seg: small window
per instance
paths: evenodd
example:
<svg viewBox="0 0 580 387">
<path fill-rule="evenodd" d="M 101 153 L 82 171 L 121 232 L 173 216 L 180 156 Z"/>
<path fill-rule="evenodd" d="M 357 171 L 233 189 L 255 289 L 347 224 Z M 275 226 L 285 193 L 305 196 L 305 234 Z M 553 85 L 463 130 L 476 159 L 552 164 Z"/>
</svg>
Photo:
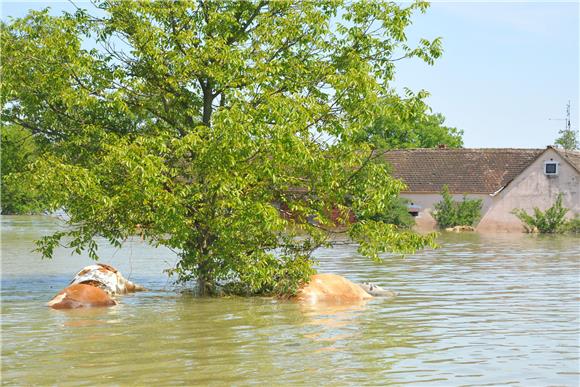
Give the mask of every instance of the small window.
<svg viewBox="0 0 580 387">
<path fill-rule="evenodd" d="M 544 162 L 544 174 L 548 176 L 554 176 L 558 175 L 559 169 L 559 163 L 552 160 Z"/>
<path fill-rule="evenodd" d="M 421 206 L 417 205 L 413 202 L 410 202 L 407 206 L 409 214 L 414 217 L 418 217 L 421 209 Z"/>
</svg>

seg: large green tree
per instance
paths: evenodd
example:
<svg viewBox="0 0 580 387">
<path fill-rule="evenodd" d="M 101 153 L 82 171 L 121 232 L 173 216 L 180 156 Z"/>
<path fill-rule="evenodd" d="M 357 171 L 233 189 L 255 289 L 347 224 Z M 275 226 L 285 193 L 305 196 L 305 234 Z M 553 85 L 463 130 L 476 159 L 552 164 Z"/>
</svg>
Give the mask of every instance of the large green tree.
<svg viewBox="0 0 580 387">
<path fill-rule="evenodd" d="M 375 145 L 360 140 L 361 134 L 390 108 L 381 102 L 387 98 L 404 106 L 405 102 L 388 87 L 394 72 L 394 59 L 415 56 L 431 62 L 441 54 L 440 40 L 421 40 L 415 48 L 407 45 L 405 31 L 415 11 L 424 11 L 428 4 L 419 2 L 404 6 L 382 1 L 154 1 L 97 1 L 98 18 L 83 10 L 53 18 L 47 11 L 35 12 L 2 25 L 2 121 L 16 123 L 52 143 L 51 151 L 35 162 L 26 182 L 46 192 L 53 208 L 64 208 L 70 217 L 70 229 L 42 239 L 38 248 L 48 257 L 59 242 L 97 258 L 95 237 L 102 236 L 117 246 L 137 231 L 153 245 L 164 245 L 176 251 L 181 258 L 173 271 L 183 281 L 196 279 L 202 290 L 210 290 L 223 283 L 235 283 L 237 289 L 249 293 L 291 293 L 312 271 L 312 252 L 319 246 L 328 244 L 337 208 L 346 219 L 349 209 L 369 220 L 400 192 L 404 185 L 390 176 L 385 165 L 370 162 Z M 422 236 L 381 221 L 365 220 L 348 225 L 349 236 L 360 243 L 360 251 L 376 260 L 385 251 L 405 253 L 433 244 L 433 236 Z M 293 216 L 281 217 L 277 207 L 288 208 Z"/>
</svg>

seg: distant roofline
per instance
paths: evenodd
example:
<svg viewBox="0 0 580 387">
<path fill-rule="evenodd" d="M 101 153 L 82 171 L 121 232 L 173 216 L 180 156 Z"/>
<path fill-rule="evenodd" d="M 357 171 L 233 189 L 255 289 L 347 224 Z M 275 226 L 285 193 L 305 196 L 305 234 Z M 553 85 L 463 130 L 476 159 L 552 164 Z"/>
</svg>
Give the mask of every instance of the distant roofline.
<svg viewBox="0 0 580 387">
<path fill-rule="evenodd" d="M 456 148 L 408 148 L 386 149 L 378 149 L 378 151 L 390 152 L 391 151 L 422 151 L 431 152 L 454 151 L 463 151 L 467 150 L 480 151 L 506 151 L 510 150 L 521 151 L 539 151 L 547 149 L 559 149 L 549 145 L 544 148 L 470 148 L 466 147 Z"/>
<path fill-rule="evenodd" d="M 552 150 L 568 163 L 572 168 L 580 173 L 580 164 L 576 165 L 580 157 L 580 151 L 571 151 L 559 148 L 552 145 L 549 145 L 544 148 L 411 148 L 380 150 L 374 152 L 374 157 L 385 157 L 389 154 L 393 155 L 398 154 L 406 154 L 409 158 L 413 154 L 432 154 L 449 155 L 457 153 L 463 153 L 484 154 L 489 153 L 502 154 L 506 153 L 519 152 L 527 154 L 534 153 L 535 155 L 514 175 L 500 187 L 494 188 L 493 192 L 484 191 L 478 190 L 476 191 L 452 189 L 460 187 L 450 187 L 451 193 L 455 195 L 468 194 L 496 196 L 501 192 L 534 163 L 544 155 L 547 151 Z M 411 190 L 410 184 L 401 176 L 408 188 L 401 193 L 410 194 L 437 194 L 441 191 L 433 190 Z M 389 161 L 393 168 L 398 168 Z"/>
<path fill-rule="evenodd" d="M 406 194 L 436 194 L 440 195 L 442 191 L 410 191 L 404 190 L 400 192 Z M 492 195 L 491 193 L 487 192 L 468 192 L 462 193 L 464 192 L 450 192 L 451 195 Z M 506 187 L 502 187 L 501 189 L 505 188 Z"/>
<path fill-rule="evenodd" d="M 401 179 L 407 186 L 402 192 L 408 194 L 438 194 L 443 185 L 448 185 L 450 192 L 455 195 L 469 194 L 484 195 L 497 195 L 518 176 L 550 148 L 416 148 L 375 150 L 373 158 L 383 159 L 391 165 L 394 177 Z M 452 177 L 449 172 L 441 169 L 443 160 L 448 160 L 455 168 L 459 167 L 462 171 Z M 466 156 L 467 170 L 463 167 L 461 160 Z M 500 157 L 497 162 L 489 161 L 495 159 L 493 155 Z M 468 172 L 473 166 L 472 175 Z M 456 178 L 465 174 L 465 180 L 461 177 Z M 488 178 L 487 172 L 492 173 Z M 519 159 L 518 154 L 524 157 Z"/>
</svg>

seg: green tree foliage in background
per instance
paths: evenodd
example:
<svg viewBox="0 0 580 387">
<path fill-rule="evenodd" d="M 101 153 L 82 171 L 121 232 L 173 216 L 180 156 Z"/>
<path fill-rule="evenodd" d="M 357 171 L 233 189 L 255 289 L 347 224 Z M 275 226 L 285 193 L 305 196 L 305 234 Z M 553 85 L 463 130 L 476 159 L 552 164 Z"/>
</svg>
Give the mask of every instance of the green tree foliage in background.
<svg viewBox="0 0 580 387">
<path fill-rule="evenodd" d="M 568 128 L 569 129 L 561 130 L 559 132 L 560 136 L 555 140 L 555 144 L 558 145 L 567 150 L 575 150 L 580 149 L 580 145 L 576 132 Z"/>
<path fill-rule="evenodd" d="M 559 131 L 559 137 L 555 141 L 555 145 L 558 145 L 567 150 L 576 150 L 580 148 L 580 141 L 577 136 L 577 131 L 572 130 L 571 126 L 570 109 L 570 102 L 569 100 L 566 109 L 565 128 Z"/>
<path fill-rule="evenodd" d="M 338 208 L 345 218 L 350 208 L 363 217 L 380 212 L 401 191 L 403 184 L 389 175 L 386 166 L 370 162 L 376 145 L 359 139 L 378 118 L 388 116 L 395 105 L 412 112 L 412 99 L 396 96 L 389 85 L 393 78 L 395 58 L 417 57 L 431 64 L 442 52 L 440 40 L 420 40 L 415 48 L 406 41 L 405 31 L 415 11 L 425 12 L 427 3 L 418 2 L 401 6 L 386 1 L 209 1 L 137 1 L 109 0 L 95 2 L 100 11 L 98 18 L 83 10 L 55 18 L 44 10 L 2 24 L 2 121 L 19 125 L 51 143 L 51 149 L 34 163 L 33 172 L 19 176 L 30 188 L 45 191 L 52 209 L 63 208 L 70 217 L 70 229 L 40 240 L 39 248 L 48 258 L 60 242 L 78 252 L 87 249 L 91 257 L 98 258 L 95 237 L 104 237 L 117 246 L 138 230 L 146 241 L 173 249 L 181 258 L 172 272 L 182 281 L 196 280 L 202 290 L 211 290 L 221 283 L 233 283 L 247 294 L 290 293 L 312 272 L 312 251 L 329 243 L 330 209 Z M 422 236 L 383 221 L 366 219 L 349 226 L 349 235 L 360 244 L 360 251 L 376 260 L 385 251 L 407 253 L 433 244 L 433 235 Z M 293 217 L 280 217 L 277 204 L 289 208 Z"/>
<path fill-rule="evenodd" d="M 387 114 L 380 117 L 364 132 L 364 140 L 372 143 L 379 149 L 432 148 L 444 145 L 450 148 L 459 148 L 463 146 L 463 131 L 453 127 L 444 126 L 445 118 L 442 114 L 430 114 L 427 107 L 422 99 L 428 95 L 424 92 L 413 94 L 408 92 L 404 102 L 399 101 L 387 105 Z"/>
<path fill-rule="evenodd" d="M 481 215 L 482 200 L 478 199 L 468 199 L 465 195 L 461 202 L 454 201 L 450 193 L 447 185 L 444 185 L 441 193 L 442 197 L 442 200 L 434 205 L 434 210 L 433 215 L 439 227 L 443 228 L 459 226 L 473 226 L 479 219 Z"/>
<path fill-rule="evenodd" d="M 459 148 L 463 146 L 462 131 L 452 127 L 443 126 L 445 119 L 442 114 L 430 114 L 428 107 L 423 100 L 428 94 L 424 91 L 415 94 L 407 90 L 404 98 L 391 98 L 381 102 L 385 104 L 385 112 L 360 134 L 359 140 L 365 143 L 369 143 L 377 149 L 377 156 L 390 149 L 423 148 L 435 148 L 441 145 L 451 148 Z M 407 228 L 412 227 L 415 223 L 415 219 L 408 213 L 407 204 L 400 198 L 398 201 L 390 201 L 385 204 L 384 213 L 373 215 L 372 219 L 380 219 Z"/>
<path fill-rule="evenodd" d="M 521 220 L 524 227 L 527 232 L 552 233 L 562 232 L 565 231 L 567 222 L 565 216 L 568 211 L 569 210 L 563 207 L 563 197 L 561 192 L 552 206 L 545 211 L 541 211 L 538 207 L 534 207 L 532 215 L 521 209 L 515 209 L 511 212 Z M 576 221 L 572 220 L 570 223 L 570 231 L 574 231 Z"/>
<path fill-rule="evenodd" d="M 10 173 L 15 173 L 24 172 L 28 164 L 34 161 L 38 156 L 40 148 L 30 132 L 24 128 L 13 125 L 6 125 L 1 128 L 0 152 L 1 160 L 0 164 L 1 168 L 1 184 L 0 188 L 1 196 L 1 213 L 5 215 L 10 214 L 30 214 L 41 213 L 46 207 L 41 194 L 21 184 L 18 179 L 9 180 Z"/>
</svg>

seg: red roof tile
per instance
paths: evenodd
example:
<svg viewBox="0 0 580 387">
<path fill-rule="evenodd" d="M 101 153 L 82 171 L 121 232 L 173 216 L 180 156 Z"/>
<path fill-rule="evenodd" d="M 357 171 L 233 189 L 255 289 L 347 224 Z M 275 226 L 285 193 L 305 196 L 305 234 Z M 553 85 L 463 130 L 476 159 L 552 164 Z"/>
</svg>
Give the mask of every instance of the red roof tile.
<svg viewBox="0 0 580 387">
<path fill-rule="evenodd" d="M 580 152 L 576 151 L 566 150 L 558 148 L 552 148 L 555 150 L 565 159 L 579 172 L 580 172 Z"/>
<path fill-rule="evenodd" d="M 510 148 L 496 149 L 437 148 L 435 149 L 411 149 L 386 151 L 381 155 L 377 154 L 378 158 L 386 161 L 392 165 L 394 176 L 404 181 L 408 187 L 407 192 L 440 192 L 443 186 L 448 185 L 450 191 L 457 194 L 470 193 L 482 193 L 491 194 L 505 186 L 518 175 L 540 155 L 546 149 L 514 149 Z"/>
</svg>

